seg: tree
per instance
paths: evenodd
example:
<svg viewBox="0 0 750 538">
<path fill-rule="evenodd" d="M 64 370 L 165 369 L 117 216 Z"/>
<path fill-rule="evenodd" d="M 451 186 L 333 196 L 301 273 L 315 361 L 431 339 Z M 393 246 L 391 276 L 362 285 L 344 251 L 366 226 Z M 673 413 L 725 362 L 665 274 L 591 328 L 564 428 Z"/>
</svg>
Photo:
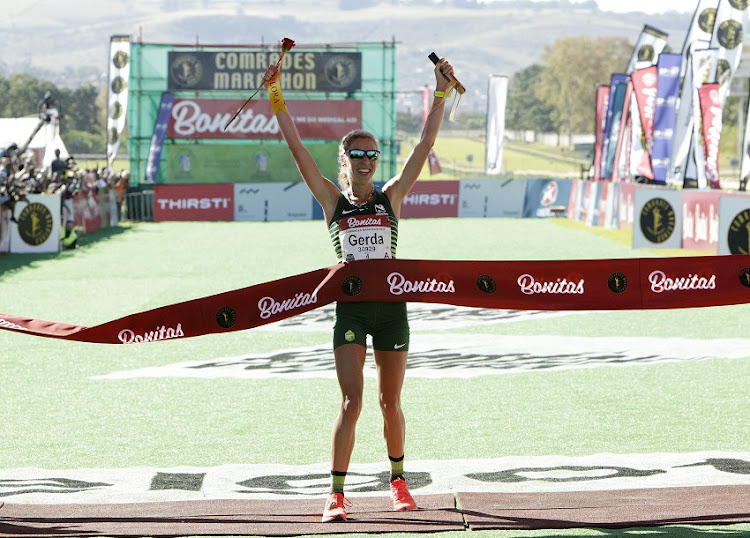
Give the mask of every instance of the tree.
<svg viewBox="0 0 750 538">
<path fill-rule="evenodd" d="M 50 92 L 53 96 L 58 92 L 54 85 L 50 82 L 39 80 L 28 74 L 13 74 L 8 79 L 8 88 L 6 96 L 5 107 L 2 111 L 4 117 L 21 117 L 39 114 L 39 105 L 46 92 Z"/>
<path fill-rule="evenodd" d="M 103 113 L 99 108 L 106 105 L 106 91 L 101 91 L 96 86 L 86 83 L 73 90 L 65 88 L 57 88 L 53 83 L 38 79 L 28 74 L 14 74 L 6 79 L 0 76 L 0 117 L 13 117 L 36 116 L 40 111 L 40 106 L 47 92 L 57 101 L 61 135 L 68 146 L 69 151 L 89 153 L 106 151 L 106 109 Z M 19 144 L 26 141 L 18 140 Z"/>
<path fill-rule="evenodd" d="M 557 128 L 569 135 L 573 132 L 589 132 L 593 130 L 595 119 L 595 92 L 598 85 L 610 82 L 612 73 L 622 72 L 626 69 L 634 46 L 624 38 L 563 37 L 557 40 L 550 46 L 546 46 L 542 56 L 543 66 L 536 89 L 536 96 L 554 109 L 553 120 Z"/>
<path fill-rule="evenodd" d="M 509 130 L 529 130 L 537 132 L 554 132 L 556 127 L 552 119 L 554 108 L 537 97 L 535 90 L 538 84 L 543 68 L 540 64 L 533 64 L 513 74 L 509 84 L 506 111 L 506 125 Z"/>
<path fill-rule="evenodd" d="M 72 92 L 69 108 L 64 115 L 71 120 L 71 129 L 86 132 L 93 134 L 103 134 L 103 129 L 100 118 L 97 102 L 98 97 L 100 93 L 99 89 L 91 84 L 85 84 L 80 86 Z"/>
</svg>

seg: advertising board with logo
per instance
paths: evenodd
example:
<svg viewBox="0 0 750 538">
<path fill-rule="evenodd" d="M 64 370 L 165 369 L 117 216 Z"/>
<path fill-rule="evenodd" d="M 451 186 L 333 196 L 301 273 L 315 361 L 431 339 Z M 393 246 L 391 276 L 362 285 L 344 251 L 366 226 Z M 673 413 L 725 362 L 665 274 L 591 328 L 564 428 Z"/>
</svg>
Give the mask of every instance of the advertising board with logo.
<svg viewBox="0 0 750 538">
<path fill-rule="evenodd" d="M 616 229 L 619 225 L 619 202 L 621 182 L 605 182 L 601 182 L 598 204 L 598 226 L 608 229 Z"/>
<path fill-rule="evenodd" d="M 720 193 L 716 191 L 709 191 L 690 189 L 683 189 L 683 210 L 682 247 L 686 249 L 706 250 L 708 254 L 716 254 L 718 250 L 719 226 L 719 203 Z"/>
<path fill-rule="evenodd" d="M 618 213 L 619 229 L 631 232 L 633 228 L 634 218 L 634 201 L 636 185 L 632 183 L 624 182 L 619 185 L 618 208 Z"/>
<path fill-rule="evenodd" d="M 403 201 L 401 212 L 401 218 L 421 218 L 454 217 L 458 216 L 460 181 L 418 181 Z"/>
<path fill-rule="evenodd" d="M 168 56 L 168 91 L 213 90 L 254 90 L 262 84 L 262 77 L 269 65 L 274 64 L 279 60 L 280 52 L 237 48 L 220 51 L 169 51 Z M 314 52 L 297 49 L 286 54 L 281 67 L 280 83 L 283 90 L 318 92 L 353 92 L 362 88 L 362 65 L 361 52 Z"/>
<path fill-rule="evenodd" d="M 270 102 L 266 99 L 255 99 L 246 105 L 234 121 L 225 129 L 226 125 L 236 112 L 245 103 L 245 99 L 175 99 L 169 117 L 167 129 L 167 137 L 173 139 L 282 139 L 277 120 L 272 111 Z M 291 111 L 301 138 L 306 139 L 339 140 L 350 131 L 362 127 L 362 101 L 347 98 L 346 100 L 286 100 L 287 105 Z"/>
<path fill-rule="evenodd" d="M 735 195 L 731 196 L 719 196 L 719 214 L 718 255 L 743 254 L 750 254 L 750 195 Z"/>
<path fill-rule="evenodd" d="M 601 191 L 602 181 L 589 181 L 584 184 L 583 188 L 582 211 L 581 220 L 590 226 L 598 226 L 599 220 L 599 200 Z"/>
<path fill-rule="evenodd" d="M 313 204 L 314 200 L 306 184 L 302 181 L 288 183 L 266 183 L 234 184 L 234 221 L 276 221 L 309 220 L 313 218 Z"/>
<path fill-rule="evenodd" d="M 677 190 L 645 186 L 635 190 L 634 209 L 633 248 L 670 248 L 679 249 L 682 245 L 682 192 Z"/>
<path fill-rule="evenodd" d="M 523 212 L 523 216 L 529 218 L 547 218 L 555 215 L 552 209 L 559 208 L 567 210 L 571 189 L 571 180 L 567 179 L 554 180 L 552 179 L 528 179 Z"/>
<path fill-rule="evenodd" d="M 10 253 L 55 253 L 60 251 L 60 236 L 61 204 L 60 195 L 29 194 L 24 201 L 20 201 L 15 204 L 14 218 L 16 222 L 10 225 Z"/>
<path fill-rule="evenodd" d="M 475 179 L 461 179 L 460 184 L 460 204 L 458 210 L 458 216 L 462 218 L 521 218 L 526 190 L 526 179 L 505 179 L 499 180 Z"/>
<path fill-rule="evenodd" d="M 154 191 L 154 221 L 234 221 L 234 184 L 206 184 L 204 185 L 156 185 Z"/>
</svg>

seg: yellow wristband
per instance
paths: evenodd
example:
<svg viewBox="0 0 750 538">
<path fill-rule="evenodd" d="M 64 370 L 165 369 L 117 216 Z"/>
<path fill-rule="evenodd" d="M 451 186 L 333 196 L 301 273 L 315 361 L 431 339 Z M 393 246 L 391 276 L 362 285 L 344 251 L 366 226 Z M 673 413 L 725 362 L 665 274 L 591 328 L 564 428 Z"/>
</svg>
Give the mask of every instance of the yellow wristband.
<svg viewBox="0 0 750 538">
<path fill-rule="evenodd" d="M 269 81 L 267 87 L 269 93 L 269 97 L 272 105 L 272 110 L 274 115 L 276 115 L 280 109 L 287 113 L 283 96 L 280 85 L 278 74 Z"/>
<path fill-rule="evenodd" d="M 436 91 L 438 90 L 434 91 L 434 96 L 440 98 L 446 98 L 451 96 L 452 95 L 452 91 L 450 89 L 447 93 L 442 91 Z"/>
</svg>

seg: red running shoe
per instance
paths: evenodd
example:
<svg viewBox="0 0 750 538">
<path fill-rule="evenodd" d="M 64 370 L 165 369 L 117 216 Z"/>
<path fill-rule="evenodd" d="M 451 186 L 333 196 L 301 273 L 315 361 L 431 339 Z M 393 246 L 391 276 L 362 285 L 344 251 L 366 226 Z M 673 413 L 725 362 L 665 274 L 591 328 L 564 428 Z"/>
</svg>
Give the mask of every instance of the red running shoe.
<svg viewBox="0 0 750 538">
<path fill-rule="evenodd" d="M 326 502 L 323 513 L 322 522 L 345 521 L 347 517 L 346 507 L 352 504 L 346 499 L 342 493 L 332 493 Z"/>
<path fill-rule="evenodd" d="M 409 492 L 406 482 L 403 478 L 397 478 L 390 482 L 390 486 L 391 496 L 393 503 L 394 510 L 398 511 L 409 510 L 415 510 L 417 507 L 416 503 Z"/>
</svg>

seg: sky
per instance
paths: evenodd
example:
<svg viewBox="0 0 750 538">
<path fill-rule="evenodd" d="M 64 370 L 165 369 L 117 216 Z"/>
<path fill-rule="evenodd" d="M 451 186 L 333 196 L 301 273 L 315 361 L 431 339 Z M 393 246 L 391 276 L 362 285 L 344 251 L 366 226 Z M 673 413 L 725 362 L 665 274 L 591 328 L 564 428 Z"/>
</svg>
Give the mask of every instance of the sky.
<svg viewBox="0 0 750 538">
<path fill-rule="evenodd" d="M 691 13 L 695 11 L 698 1 L 682 0 L 596 0 L 598 7 L 602 10 L 616 12 L 629 12 L 636 11 L 653 14 L 669 11 L 676 11 L 686 13 Z"/>
<path fill-rule="evenodd" d="M 698 5 L 698 0 L 595 0 L 600 10 L 620 13 L 627 12 L 642 12 L 652 14 L 663 13 L 669 11 L 676 11 L 682 13 L 693 13 Z M 577 3 L 588 0 L 569 0 L 573 3 Z M 484 0 L 487 1 L 510 1 L 508 0 Z"/>
</svg>

